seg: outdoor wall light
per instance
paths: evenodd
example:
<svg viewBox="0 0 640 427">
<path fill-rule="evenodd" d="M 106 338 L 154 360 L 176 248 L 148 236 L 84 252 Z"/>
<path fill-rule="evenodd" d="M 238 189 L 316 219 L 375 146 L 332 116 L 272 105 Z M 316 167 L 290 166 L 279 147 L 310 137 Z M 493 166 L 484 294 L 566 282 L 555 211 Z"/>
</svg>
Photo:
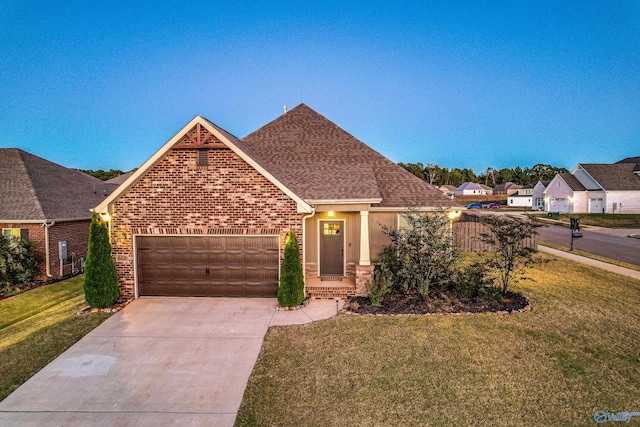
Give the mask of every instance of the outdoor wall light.
<svg viewBox="0 0 640 427">
<path fill-rule="evenodd" d="M 449 211 L 448 214 L 448 218 L 451 220 L 453 220 L 457 218 L 461 215 L 461 211 Z"/>
<path fill-rule="evenodd" d="M 111 218 L 109 213 L 101 213 L 99 214 L 102 220 L 106 222 L 109 222 Z"/>
<path fill-rule="evenodd" d="M 334 211 L 329 211 L 328 214 L 329 217 L 334 217 L 335 214 Z"/>
</svg>

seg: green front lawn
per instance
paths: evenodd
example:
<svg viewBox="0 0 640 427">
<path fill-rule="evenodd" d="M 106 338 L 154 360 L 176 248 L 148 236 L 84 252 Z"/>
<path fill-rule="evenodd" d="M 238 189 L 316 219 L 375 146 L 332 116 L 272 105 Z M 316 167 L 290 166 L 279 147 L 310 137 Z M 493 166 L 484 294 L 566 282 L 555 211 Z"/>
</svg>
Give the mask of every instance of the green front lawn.
<svg viewBox="0 0 640 427">
<path fill-rule="evenodd" d="M 585 225 L 598 226 L 610 228 L 640 228 L 640 214 L 560 214 L 560 220 L 563 222 L 570 223 L 570 217 L 581 218 L 581 225 Z"/>
<path fill-rule="evenodd" d="M 34 374 L 107 318 L 110 314 L 100 313 L 80 316 L 76 315 L 85 300 L 82 286 L 83 276 L 77 276 L 70 279 L 35 289 L 0 301 L 0 401 Z"/>
<path fill-rule="evenodd" d="M 547 262 L 530 271 L 536 282 L 526 281 L 514 288 L 530 297 L 534 311 L 507 315 L 377 317 L 342 315 L 329 320 L 305 325 L 271 328 L 268 332 L 257 364 L 250 378 L 237 419 L 237 425 L 305 426 L 380 425 L 558 425 L 595 425 L 593 415 L 598 409 L 610 412 L 640 411 L 640 282 L 591 267 L 542 254 Z"/>
</svg>

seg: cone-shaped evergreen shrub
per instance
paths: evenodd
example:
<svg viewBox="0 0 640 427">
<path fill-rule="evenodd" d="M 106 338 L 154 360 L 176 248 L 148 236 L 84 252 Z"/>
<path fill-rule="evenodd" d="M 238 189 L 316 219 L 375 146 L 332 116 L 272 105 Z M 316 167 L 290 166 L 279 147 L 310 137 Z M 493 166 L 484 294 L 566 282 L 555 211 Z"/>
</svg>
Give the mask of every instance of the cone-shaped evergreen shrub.
<svg viewBox="0 0 640 427">
<path fill-rule="evenodd" d="M 95 212 L 92 217 L 90 228 L 87 258 L 85 264 L 84 290 L 86 303 L 91 307 L 100 308 L 104 308 L 114 303 L 119 296 L 118 280 L 114 262 L 112 257 L 107 226 Z"/>
<path fill-rule="evenodd" d="M 280 275 L 280 283 L 277 295 L 279 304 L 284 307 L 291 307 L 300 305 L 304 298 L 304 277 L 300 257 L 300 253 L 295 232 L 292 229 L 287 236 L 284 251 L 284 258 L 281 266 Z"/>
</svg>

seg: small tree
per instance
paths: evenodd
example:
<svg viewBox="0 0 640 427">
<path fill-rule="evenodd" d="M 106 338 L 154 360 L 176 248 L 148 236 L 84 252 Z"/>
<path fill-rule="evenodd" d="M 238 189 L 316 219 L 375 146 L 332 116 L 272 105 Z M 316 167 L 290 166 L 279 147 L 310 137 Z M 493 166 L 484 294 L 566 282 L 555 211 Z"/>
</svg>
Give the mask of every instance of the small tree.
<svg viewBox="0 0 640 427">
<path fill-rule="evenodd" d="M 107 226 L 96 213 L 93 213 L 90 227 L 88 249 L 85 265 L 84 290 L 86 303 L 91 307 L 102 308 L 106 307 L 114 303 L 119 296 L 118 280 L 114 262 L 111 253 L 111 245 L 109 241 L 109 235 Z"/>
<path fill-rule="evenodd" d="M 509 285 L 517 282 L 519 278 L 524 278 L 524 276 L 516 277 L 520 274 L 524 275 L 527 267 L 531 266 L 533 259 L 532 255 L 535 249 L 524 245 L 524 240 L 532 237 L 537 233 L 536 229 L 541 226 L 529 221 L 523 221 L 514 217 L 489 215 L 484 217 L 482 221 L 488 228 L 489 232 L 481 233 L 480 240 L 493 248 L 492 254 L 487 266 L 493 269 L 494 277 L 500 284 L 503 294 L 506 294 Z"/>
<path fill-rule="evenodd" d="M 302 302 L 304 298 L 304 277 L 300 257 L 300 253 L 295 232 L 291 229 L 287 236 L 284 251 L 284 256 L 280 272 L 280 282 L 277 295 L 279 304 L 284 307 L 290 307 L 299 306 Z"/>
<path fill-rule="evenodd" d="M 9 285 L 28 281 L 33 279 L 38 274 L 37 263 L 37 258 L 30 242 L 25 239 L 0 235 L 0 294 L 9 290 Z"/>
<path fill-rule="evenodd" d="M 424 214 L 413 213 L 405 215 L 407 226 L 395 229 L 383 225 L 383 231 L 389 238 L 391 243 L 385 246 L 380 258 L 380 264 L 391 274 L 394 290 L 417 290 L 423 297 L 427 296 L 431 286 L 442 284 L 448 280 L 459 254 L 453 243 L 449 230 L 449 221 L 443 212 Z"/>
</svg>

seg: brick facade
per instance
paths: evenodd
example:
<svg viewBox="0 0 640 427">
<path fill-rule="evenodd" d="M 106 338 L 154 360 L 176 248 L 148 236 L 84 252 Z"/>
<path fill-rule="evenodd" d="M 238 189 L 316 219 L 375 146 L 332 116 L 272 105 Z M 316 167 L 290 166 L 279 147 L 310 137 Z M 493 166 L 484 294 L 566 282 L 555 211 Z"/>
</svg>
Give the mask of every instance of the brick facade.
<svg viewBox="0 0 640 427">
<path fill-rule="evenodd" d="M 84 221 L 62 222 L 55 224 L 49 228 L 49 239 L 50 267 L 53 277 L 60 277 L 60 263 L 59 248 L 58 241 L 67 241 L 67 259 L 63 261 L 63 276 L 74 274 L 73 267 L 75 262 L 76 273 L 80 270 L 81 264 L 86 258 L 88 247 L 88 239 L 91 220 L 88 219 Z"/>
<path fill-rule="evenodd" d="M 63 261 L 63 276 L 67 276 L 73 274 L 72 253 L 74 256 L 76 268 L 80 269 L 81 265 L 81 258 L 86 259 L 90 221 L 88 219 L 83 221 L 55 222 L 49 229 L 49 246 L 50 268 L 51 277 L 47 277 L 46 272 L 46 256 L 45 229 L 41 223 L 0 223 L 0 229 L 11 228 L 28 229 L 28 240 L 33 244 L 38 259 L 38 264 L 39 274 L 36 279 L 45 281 L 60 278 L 60 263 L 58 241 L 67 241 L 67 249 L 68 259 Z"/>
<path fill-rule="evenodd" d="M 278 234 L 281 241 L 280 246 L 282 259 L 286 234 L 293 228 L 301 241 L 302 231 L 302 215 L 298 213 L 296 203 L 229 148 L 208 149 L 209 166 L 198 166 L 198 149 L 171 149 L 114 203 L 111 218 L 111 241 L 122 294 L 130 299 L 135 296 L 134 235 L 185 235 Z"/>
</svg>

